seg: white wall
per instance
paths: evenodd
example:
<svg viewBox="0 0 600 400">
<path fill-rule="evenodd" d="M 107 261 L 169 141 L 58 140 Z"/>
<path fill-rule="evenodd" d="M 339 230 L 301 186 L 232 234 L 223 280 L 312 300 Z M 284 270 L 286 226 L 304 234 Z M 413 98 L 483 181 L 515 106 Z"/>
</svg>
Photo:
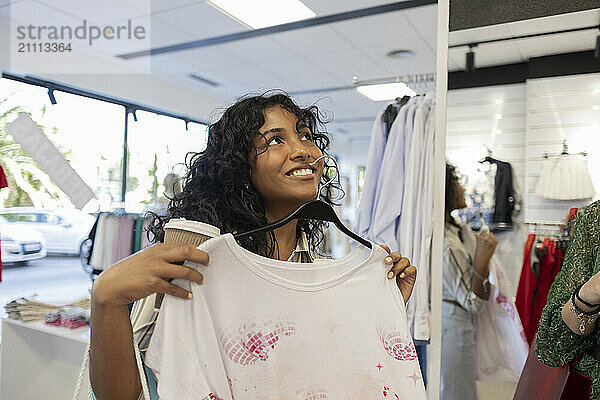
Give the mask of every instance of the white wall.
<svg viewBox="0 0 600 400">
<path fill-rule="evenodd" d="M 557 154 L 561 152 L 563 139 L 568 141 L 569 153 L 588 152 L 589 167 L 596 192 L 596 199 L 600 198 L 598 194 L 600 190 L 600 74 L 587 74 L 581 75 L 531 80 L 527 81 L 527 153 L 526 208 L 525 219 L 559 221 L 565 218 L 570 207 L 580 207 L 589 204 L 590 200 L 578 201 L 554 201 L 545 199 L 535 195 L 535 188 L 540 176 L 544 153 Z"/>
</svg>

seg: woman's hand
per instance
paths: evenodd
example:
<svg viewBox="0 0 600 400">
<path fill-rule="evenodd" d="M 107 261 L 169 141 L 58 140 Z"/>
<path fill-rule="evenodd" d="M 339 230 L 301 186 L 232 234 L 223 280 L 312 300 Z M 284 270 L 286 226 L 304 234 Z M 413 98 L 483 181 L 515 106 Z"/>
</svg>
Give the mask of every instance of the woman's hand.
<svg viewBox="0 0 600 400">
<path fill-rule="evenodd" d="M 489 262 L 495 251 L 498 241 L 493 234 L 486 230 L 481 232 L 477 235 L 475 257 L 474 255 L 473 265 L 477 272 L 487 275 L 488 272 Z"/>
<path fill-rule="evenodd" d="M 161 244 L 154 245 L 136 253 L 115 264 L 100 274 L 94 283 L 92 295 L 93 300 L 104 305 L 119 306 L 131 303 L 155 293 L 165 293 L 185 299 L 191 298 L 191 293 L 179 287 L 168 282 L 167 279 L 176 278 L 186 279 L 202 284 L 203 278 L 201 273 L 191 268 L 176 264 L 188 260 L 207 265 L 209 264 L 209 256 L 206 252 L 196 249 L 194 245 L 166 244 Z"/>
<path fill-rule="evenodd" d="M 380 247 L 387 251 L 389 255 L 385 260 L 385 263 L 393 266 L 387 275 L 389 279 L 396 278 L 396 282 L 402 294 L 404 302 L 407 303 L 412 293 L 416 279 L 417 272 L 416 267 L 410 265 L 410 260 L 397 252 L 391 252 L 388 246 L 382 243 Z"/>
</svg>

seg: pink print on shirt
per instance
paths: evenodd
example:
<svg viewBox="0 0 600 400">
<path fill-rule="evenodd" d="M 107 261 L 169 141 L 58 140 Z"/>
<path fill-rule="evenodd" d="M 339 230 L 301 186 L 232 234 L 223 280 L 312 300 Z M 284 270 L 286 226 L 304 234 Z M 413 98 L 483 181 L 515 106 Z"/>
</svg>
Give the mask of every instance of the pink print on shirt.
<svg viewBox="0 0 600 400">
<path fill-rule="evenodd" d="M 382 391 L 383 397 L 385 397 L 392 396 L 392 394 L 389 387 L 384 386 Z M 398 393 L 393 393 L 393 400 L 394 399 L 400 399 L 400 397 L 396 394 Z"/>
<path fill-rule="evenodd" d="M 323 388 L 316 385 L 312 385 L 308 386 L 304 386 L 300 387 L 295 390 L 295 394 L 297 395 L 300 400 L 313 400 L 328 399 L 327 391 Z"/>
<path fill-rule="evenodd" d="M 377 330 L 379 338 L 388 354 L 394 358 L 401 361 L 413 361 L 417 359 L 416 349 L 412 340 L 409 334 L 404 334 L 397 330 L 387 331 L 380 327 Z"/>
<path fill-rule="evenodd" d="M 207 394 L 209 395 L 203 397 L 201 400 L 222 400 L 222 398 L 221 398 L 216 395 L 212 393 Z"/>
<path fill-rule="evenodd" d="M 241 365 L 252 365 L 260 361 L 266 361 L 269 357 L 268 353 L 274 349 L 282 336 L 289 336 L 295 333 L 296 328 L 294 323 L 288 319 L 283 317 L 276 321 L 251 322 L 243 325 L 239 329 L 226 330 L 222 330 L 220 336 L 225 352 L 231 360 Z"/>
</svg>

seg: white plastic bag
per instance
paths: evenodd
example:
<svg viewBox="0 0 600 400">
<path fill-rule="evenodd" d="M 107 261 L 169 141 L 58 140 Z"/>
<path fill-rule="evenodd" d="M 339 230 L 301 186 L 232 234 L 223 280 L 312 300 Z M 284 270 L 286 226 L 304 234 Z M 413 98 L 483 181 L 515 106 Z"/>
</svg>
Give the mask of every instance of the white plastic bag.
<svg viewBox="0 0 600 400">
<path fill-rule="evenodd" d="M 482 311 L 474 317 L 476 340 L 478 371 L 478 380 L 485 381 L 502 381 L 517 382 L 528 355 L 529 347 L 516 306 L 510 296 L 504 270 L 495 256 L 490 260 L 489 271 L 490 296 L 487 303 Z M 463 228 L 463 237 L 465 248 L 474 257 L 476 246 L 476 235 L 468 228 Z"/>
</svg>

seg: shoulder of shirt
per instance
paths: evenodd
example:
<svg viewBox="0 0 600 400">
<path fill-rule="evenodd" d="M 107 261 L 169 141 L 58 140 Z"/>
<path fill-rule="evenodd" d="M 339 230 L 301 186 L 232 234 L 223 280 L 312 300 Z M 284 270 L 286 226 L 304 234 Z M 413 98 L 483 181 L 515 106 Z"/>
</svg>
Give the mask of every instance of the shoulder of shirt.
<svg viewBox="0 0 600 400">
<path fill-rule="evenodd" d="M 583 210 L 583 214 L 588 218 L 592 218 L 596 217 L 600 215 L 600 200 L 598 200 L 593 203 L 589 205 Z"/>
<path fill-rule="evenodd" d="M 463 226 L 457 226 L 450 223 L 449 222 L 445 222 L 445 232 L 447 233 L 451 233 L 457 235 L 458 235 L 458 233 L 462 227 Z"/>
<path fill-rule="evenodd" d="M 458 248 L 462 248 L 462 243 L 459 236 L 459 232 L 461 228 L 449 223 L 445 223 L 444 249 Z"/>
</svg>

